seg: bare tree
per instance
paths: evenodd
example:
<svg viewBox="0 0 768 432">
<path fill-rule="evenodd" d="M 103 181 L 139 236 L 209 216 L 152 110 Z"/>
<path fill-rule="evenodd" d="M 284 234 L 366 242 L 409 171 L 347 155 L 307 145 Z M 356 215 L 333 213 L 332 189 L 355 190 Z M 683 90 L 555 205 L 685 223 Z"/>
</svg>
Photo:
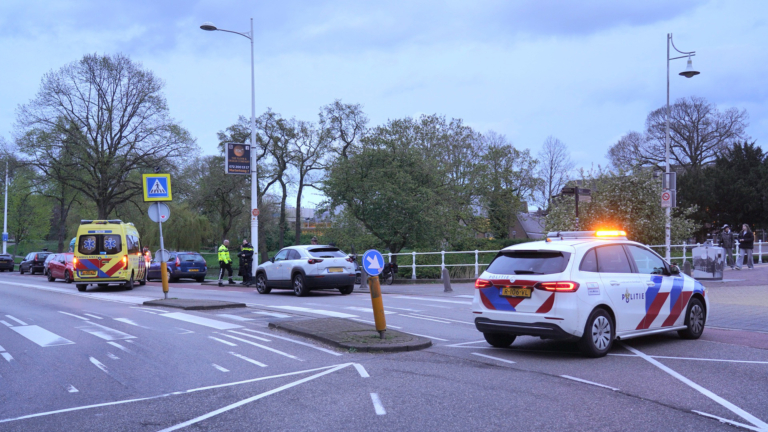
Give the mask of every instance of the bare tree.
<svg viewBox="0 0 768 432">
<path fill-rule="evenodd" d="M 59 166 L 61 175 L 59 181 L 79 192 L 96 206 L 99 218 L 107 218 L 115 207 L 141 194 L 140 177 L 131 174 L 141 170 L 163 165 L 190 154 L 195 142 L 187 132 L 170 118 L 165 99 L 161 92 L 164 82 L 123 55 L 94 55 L 85 55 L 81 60 L 48 73 L 43 77 L 40 89 L 34 99 L 18 108 L 17 125 L 21 133 L 18 142 L 21 151 L 29 157 L 29 162 L 49 178 L 55 175 L 53 166 Z M 45 135 L 45 140 L 33 139 Z"/>
<path fill-rule="evenodd" d="M 575 165 L 570 158 L 570 154 L 565 144 L 555 137 L 549 136 L 545 141 L 538 155 L 539 163 L 539 167 L 537 171 L 538 176 L 542 181 L 539 192 L 541 203 L 549 207 L 551 203 L 552 196 L 559 192 L 566 184 Z"/>
<path fill-rule="evenodd" d="M 640 149 L 647 145 L 647 140 L 644 134 L 634 131 L 630 131 L 620 138 L 617 143 L 610 147 L 606 156 L 614 169 L 624 171 L 629 171 L 638 166 L 643 165 L 643 162 L 639 159 Z"/>
<path fill-rule="evenodd" d="M 325 169 L 323 163 L 328 147 L 328 143 L 324 136 L 318 131 L 312 123 L 300 121 L 296 123 L 296 138 L 289 149 L 291 162 L 297 170 L 297 187 L 295 233 L 295 244 L 300 244 L 301 240 L 301 209 L 302 195 L 305 187 L 316 187 L 313 183 L 313 173 Z"/>
<path fill-rule="evenodd" d="M 319 123 L 323 133 L 328 135 L 327 139 L 334 144 L 334 148 L 342 158 L 348 159 L 350 148 L 355 146 L 366 133 L 367 129 L 368 117 L 363 113 L 361 104 L 343 104 L 341 100 L 337 100 L 333 103 L 321 108 L 319 115 Z"/>
</svg>

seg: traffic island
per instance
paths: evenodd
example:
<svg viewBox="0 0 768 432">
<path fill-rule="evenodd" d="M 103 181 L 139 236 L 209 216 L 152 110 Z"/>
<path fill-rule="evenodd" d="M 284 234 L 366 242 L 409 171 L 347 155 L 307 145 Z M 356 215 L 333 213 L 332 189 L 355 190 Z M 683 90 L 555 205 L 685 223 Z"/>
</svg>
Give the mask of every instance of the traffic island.
<svg viewBox="0 0 768 432">
<path fill-rule="evenodd" d="M 173 308 L 177 308 L 187 310 L 208 310 L 246 307 L 247 304 L 214 300 L 192 299 L 159 299 L 157 300 L 145 301 L 143 304 L 147 306 L 155 306 Z"/>
<path fill-rule="evenodd" d="M 386 330 L 383 340 L 374 326 L 340 318 L 322 318 L 314 319 L 269 322 L 269 327 L 319 341 L 335 347 L 363 352 L 393 352 L 414 351 L 430 347 L 433 343 L 429 339 L 393 330 Z"/>
</svg>

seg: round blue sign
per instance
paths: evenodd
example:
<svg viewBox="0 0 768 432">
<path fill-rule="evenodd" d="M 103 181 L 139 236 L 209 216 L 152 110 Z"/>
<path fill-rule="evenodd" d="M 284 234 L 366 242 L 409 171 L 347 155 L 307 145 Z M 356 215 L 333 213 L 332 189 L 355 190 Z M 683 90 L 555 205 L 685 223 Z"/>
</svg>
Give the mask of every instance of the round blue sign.
<svg viewBox="0 0 768 432">
<path fill-rule="evenodd" d="M 378 276 L 383 271 L 384 263 L 384 259 L 381 253 L 376 250 L 369 250 L 364 253 L 362 263 L 366 273 L 372 276 Z"/>
</svg>

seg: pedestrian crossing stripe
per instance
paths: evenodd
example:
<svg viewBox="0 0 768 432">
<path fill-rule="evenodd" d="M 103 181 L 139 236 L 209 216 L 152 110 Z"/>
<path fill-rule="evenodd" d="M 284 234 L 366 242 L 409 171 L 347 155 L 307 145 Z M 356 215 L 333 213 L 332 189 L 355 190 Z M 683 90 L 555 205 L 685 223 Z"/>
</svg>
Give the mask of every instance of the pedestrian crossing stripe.
<svg viewBox="0 0 768 432">
<path fill-rule="evenodd" d="M 144 200 L 145 202 L 168 201 L 172 201 L 172 192 L 170 174 L 142 174 L 143 182 L 142 180 Z"/>
</svg>

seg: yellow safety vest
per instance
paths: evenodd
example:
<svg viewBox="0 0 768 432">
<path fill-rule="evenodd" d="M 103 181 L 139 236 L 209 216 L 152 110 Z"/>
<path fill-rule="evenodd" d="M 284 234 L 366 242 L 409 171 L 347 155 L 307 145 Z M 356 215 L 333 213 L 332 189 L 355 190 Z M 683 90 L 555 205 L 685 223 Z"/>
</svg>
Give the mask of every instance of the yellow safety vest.
<svg viewBox="0 0 768 432">
<path fill-rule="evenodd" d="M 230 254 L 228 249 L 225 245 L 221 245 L 218 250 L 218 260 L 221 262 L 227 263 L 231 263 L 232 262 Z"/>
</svg>

